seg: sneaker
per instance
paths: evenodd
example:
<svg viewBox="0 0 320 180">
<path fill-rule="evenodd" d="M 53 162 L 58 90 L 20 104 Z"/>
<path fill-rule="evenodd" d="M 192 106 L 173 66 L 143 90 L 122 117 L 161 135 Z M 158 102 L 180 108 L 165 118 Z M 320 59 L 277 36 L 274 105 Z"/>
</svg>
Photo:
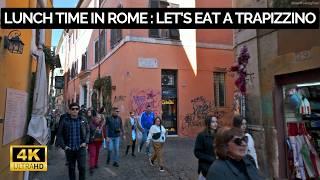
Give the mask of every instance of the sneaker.
<svg viewBox="0 0 320 180">
<path fill-rule="evenodd" d="M 161 171 L 159 172 L 164 172 L 165 171 L 163 167 L 161 165 L 159 169 Z"/>
<path fill-rule="evenodd" d="M 154 166 L 155 165 L 153 160 L 150 158 L 149 157 L 149 162 L 151 166 Z"/>
<path fill-rule="evenodd" d="M 116 162 L 114 162 L 113 165 L 115 167 L 119 167 L 119 164 Z"/>
</svg>

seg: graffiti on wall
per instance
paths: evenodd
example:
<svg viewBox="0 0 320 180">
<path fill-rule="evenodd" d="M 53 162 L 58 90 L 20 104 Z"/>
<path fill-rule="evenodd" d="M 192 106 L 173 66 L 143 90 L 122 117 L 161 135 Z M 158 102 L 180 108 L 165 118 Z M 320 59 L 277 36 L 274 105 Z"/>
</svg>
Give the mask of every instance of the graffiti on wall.
<svg viewBox="0 0 320 180">
<path fill-rule="evenodd" d="M 143 90 L 132 90 L 130 94 L 130 101 L 131 107 L 136 113 L 140 115 L 146 108 L 147 105 L 150 105 L 152 110 L 158 115 L 161 108 L 160 106 L 161 104 L 161 94 L 159 90 L 149 89 L 145 89 Z"/>
<path fill-rule="evenodd" d="M 219 119 L 222 118 L 225 112 L 217 109 L 214 105 L 214 102 L 211 102 L 206 99 L 202 96 L 200 96 L 191 100 L 192 108 L 193 108 L 193 112 L 185 115 L 183 129 L 194 127 L 200 127 L 204 126 L 204 121 L 207 116 L 211 115 L 215 116 Z"/>
</svg>

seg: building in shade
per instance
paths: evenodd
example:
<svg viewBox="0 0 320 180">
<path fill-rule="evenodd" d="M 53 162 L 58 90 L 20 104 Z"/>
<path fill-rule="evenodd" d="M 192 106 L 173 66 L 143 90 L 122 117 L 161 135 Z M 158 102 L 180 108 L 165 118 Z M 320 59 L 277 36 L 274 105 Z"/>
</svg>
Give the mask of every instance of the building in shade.
<svg viewBox="0 0 320 180">
<path fill-rule="evenodd" d="M 246 106 L 246 117 L 255 142 L 260 170 L 268 177 L 278 179 L 294 179 L 296 178 L 303 179 L 307 177 L 316 177 L 309 173 L 317 171 L 308 163 L 308 171 L 303 171 L 307 167 L 295 161 L 302 157 L 302 150 L 294 147 L 295 141 L 301 140 L 297 136 L 309 134 L 309 140 L 319 155 L 320 151 L 319 146 L 318 126 L 311 123 L 319 118 L 320 114 L 320 81 L 319 77 L 320 67 L 320 33 L 319 29 L 309 30 L 287 29 L 236 29 L 234 31 L 236 55 L 240 54 L 241 49 L 246 46 L 250 55 L 247 71 L 253 75 L 247 83 Z M 313 4 L 304 1 L 295 5 L 294 1 L 286 1 L 276 0 L 272 1 L 264 0 L 258 1 L 254 0 L 242 1 L 233 0 L 233 5 L 237 8 L 250 8 L 255 7 L 263 8 L 286 7 L 298 6 L 299 8 L 309 6 L 319 7 L 319 3 Z M 304 100 L 303 104 L 298 98 L 297 103 L 300 106 L 295 106 L 292 99 L 291 93 L 296 91 Z M 314 152 L 310 146 L 305 150 L 306 154 L 311 154 L 304 157 L 311 157 Z M 306 98 L 309 103 L 304 103 Z M 308 143 L 304 139 L 303 144 Z M 313 116 L 315 120 L 311 120 Z M 296 155 L 293 151 L 297 151 Z"/>
<path fill-rule="evenodd" d="M 98 108 L 104 105 L 108 110 L 111 105 L 119 108 L 122 117 L 126 117 L 131 110 L 140 115 L 149 104 L 155 113 L 163 118 L 163 123 L 170 133 L 182 136 L 194 136 L 203 128 L 205 116 L 215 114 L 221 118 L 222 124 L 230 124 L 233 114 L 234 77 L 228 71 L 234 61 L 233 46 L 233 30 L 204 29 L 190 30 L 168 29 L 105 29 L 87 30 L 69 29 L 65 36 L 69 44 L 63 48 L 70 53 L 66 58 L 66 79 L 64 96 L 66 104 L 74 101 L 87 106 Z M 161 0 L 145 0 L 133 1 L 129 0 L 101 1 L 84 1 L 79 2 L 78 7 L 145 8 L 149 7 L 156 8 L 161 7 L 165 8 L 180 7 L 232 7 L 232 1 L 215 1 L 199 0 L 195 1 Z M 98 81 L 99 77 L 107 83 L 101 86 L 102 80 Z M 109 77 L 112 84 L 107 84 Z"/>
</svg>

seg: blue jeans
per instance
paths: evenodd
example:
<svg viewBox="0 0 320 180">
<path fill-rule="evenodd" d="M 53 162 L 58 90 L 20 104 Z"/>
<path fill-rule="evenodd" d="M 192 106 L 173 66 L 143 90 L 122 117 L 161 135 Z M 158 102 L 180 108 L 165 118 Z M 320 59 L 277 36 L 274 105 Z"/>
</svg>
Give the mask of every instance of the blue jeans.
<svg viewBox="0 0 320 180">
<path fill-rule="evenodd" d="M 109 153 L 111 153 L 110 156 L 111 156 L 111 160 L 114 162 L 117 162 L 118 164 L 119 160 L 119 151 L 120 141 L 120 137 L 108 137 L 110 138 L 109 145 Z"/>
<path fill-rule="evenodd" d="M 145 129 L 143 133 L 142 134 L 142 140 L 140 144 L 140 150 L 142 150 L 142 148 L 146 141 L 148 136 L 149 130 L 150 129 Z M 146 145 L 146 152 L 149 156 L 150 152 L 150 143 L 147 147 Z"/>
</svg>

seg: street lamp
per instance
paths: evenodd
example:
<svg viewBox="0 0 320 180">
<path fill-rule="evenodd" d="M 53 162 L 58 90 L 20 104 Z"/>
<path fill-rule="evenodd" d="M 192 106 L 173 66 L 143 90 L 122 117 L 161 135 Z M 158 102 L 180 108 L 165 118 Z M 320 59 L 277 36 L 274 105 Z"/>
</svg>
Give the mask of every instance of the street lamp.
<svg viewBox="0 0 320 180">
<path fill-rule="evenodd" d="M 20 40 L 21 32 L 17 30 L 13 30 L 8 34 L 9 35 L 4 37 L 4 48 L 8 49 L 9 52 L 16 54 L 22 54 L 23 52 L 24 43 Z"/>
</svg>

